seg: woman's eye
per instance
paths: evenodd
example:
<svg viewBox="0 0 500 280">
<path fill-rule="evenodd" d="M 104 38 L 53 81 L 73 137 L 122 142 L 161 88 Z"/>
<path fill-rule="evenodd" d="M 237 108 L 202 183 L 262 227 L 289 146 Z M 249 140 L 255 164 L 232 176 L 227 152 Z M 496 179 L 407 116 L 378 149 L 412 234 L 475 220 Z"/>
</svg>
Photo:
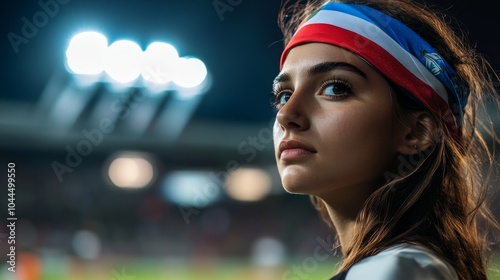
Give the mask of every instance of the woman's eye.
<svg viewBox="0 0 500 280">
<path fill-rule="evenodd" d="M 351 93 L 351 86 L 342 82 L 329 82 L 324 88 L 322 94 L 327 96 L 338 97 L 346 95 Z"/>
<path fill-rule="evenodd" d="M 291 92 L 287 91 L 278 91 L 278 92 L 274 94 L 273 100 L 272 102 L 274 107 L 278 110 L 286 104 L 290 98 L 292 94 Z"/>
<path fill-rule="evenodd" d="M 290 99 L 291 95 L 291 93 L 289 92 L 282 92 L 284 93 L 280 93 L 277 97 L 278 105 L 282 105 L 286 104 L 289 99 Z"/>
</svg>

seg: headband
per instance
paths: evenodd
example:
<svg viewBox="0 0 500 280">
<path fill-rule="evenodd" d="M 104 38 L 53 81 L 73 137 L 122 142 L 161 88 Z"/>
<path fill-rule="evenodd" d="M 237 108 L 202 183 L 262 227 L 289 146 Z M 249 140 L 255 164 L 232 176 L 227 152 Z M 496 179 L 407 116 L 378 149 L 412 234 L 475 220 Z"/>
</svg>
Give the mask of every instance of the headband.
<svg viewBox="0 0 500 280">
<path fill-rule="evenodd" d="M 463 113 L 468 97 L 468 92 L 454 70 L 438 53 L 435 49 L 415 32 L 398 20 L 370 7 L 356 4 L 351 4 L 328 2 L 307 20 L 301 24 L 283 51 L 280 62 L 280 69 L 282 68 L 287 55 L 292 48 L 302 44 L 315 42 L 331 44 L 346 49 L 359 56 L 397 85 L 401 90 L 424 105 L 443 120 L 448 128 L 455 134 L 460 134 L 459 129 L 462 123 Z"/>
</svg>

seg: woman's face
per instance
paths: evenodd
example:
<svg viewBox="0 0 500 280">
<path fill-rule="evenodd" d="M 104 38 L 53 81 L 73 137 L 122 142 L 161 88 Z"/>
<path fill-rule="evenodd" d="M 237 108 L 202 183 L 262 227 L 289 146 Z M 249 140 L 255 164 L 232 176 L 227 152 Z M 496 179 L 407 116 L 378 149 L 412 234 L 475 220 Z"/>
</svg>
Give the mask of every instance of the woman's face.
<svg viewBox="0 0 500 280">
<path fill-rule="evenodd" d="M 274 129 L 274 143 L 277 164 L 284 188 L 290 192 L 316 195 L 324 199 L 336 194 L 337 190 L 350 190 L 362 188 L 366 191 L 373 191 L 397 155 L 397 139 L 401 139 L 401 125 L 394 117 L 390 86 L 378 72 L 357 56 L 343 49 L 331 45 L 318 43 L 311 43 L 295 47 L 289 53 L 281 71 L 274 83 L 274 89 L 278 111 Z"/>
</svg>

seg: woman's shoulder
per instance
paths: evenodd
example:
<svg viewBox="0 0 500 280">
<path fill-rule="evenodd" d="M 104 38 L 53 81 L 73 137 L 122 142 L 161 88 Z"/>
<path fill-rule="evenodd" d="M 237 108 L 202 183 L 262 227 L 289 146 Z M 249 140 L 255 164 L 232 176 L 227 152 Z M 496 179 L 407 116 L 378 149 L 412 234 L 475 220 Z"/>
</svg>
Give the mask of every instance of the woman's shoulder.
<svg viewBox="0 0 500 280">
<path fill-rule="evenodd" d="M 437 279 L 449 280 L 458 279 L 455 271 L 449 263 L 432 252 L 420 246 L 404 244 L 400 244 L 391 247 L 382 251 L 376 255 L 364 259 L 350 268 L 346 275 L 346 280 L 372 279 L 373 280 L 395 280 L 399 279 L 410 280 L 424 280 Z"/>
</svg>

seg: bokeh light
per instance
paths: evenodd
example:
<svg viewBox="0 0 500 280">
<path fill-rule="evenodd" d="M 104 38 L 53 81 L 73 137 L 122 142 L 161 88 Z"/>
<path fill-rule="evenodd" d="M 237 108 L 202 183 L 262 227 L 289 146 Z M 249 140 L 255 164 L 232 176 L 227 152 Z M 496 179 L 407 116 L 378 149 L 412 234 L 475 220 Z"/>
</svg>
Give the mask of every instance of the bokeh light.
<svg viewBox="0 0 500 280">
<path fill-rule="evenodd" d="M 156 84 L 165 84 L 171 81 L 178 61 L 179 57 L 177 50 L 171 45 L 166 43 L 160 42 L 154 42 L 148 46 L 144 53 L 144 65 L 142 73 L 142 77 L 147 81 Z"/>
<path fill-rule="evenodd" d="M 73 238 L 72 242 L 72 246 L 74 251 L 76 255 L 84 259 L 91 260 L 96 258 L 99 256 L 101 249 L 101 243 L 99 237 L 94 233 L 90 231 L 86 230 L 81 230 L 76 232 Z"/>
<path fill-rule="evenodd" d="M 176 171 L 167 174 L 162 182 L 162 192 L 165 198 L 169 201 L 183 206 L 192 207 L 206 207 L 219 199 L 221 195 L 221 191 L 220 188 L 212 179 L 209 172 L 201 171 Z"/>
<path fill-rule="evenodd" d="M 285 261 L 286 254 L 285 247 L 282 242 L 272 237 L 261 237 L 255 241 L 252 245 L 251 252 L 251 259 L 253 263 L 259 266 L 268 267 L 273 267 L 283 265 Z"/>
<path fill-rule="evenodd" d="M 76 35 L 71 39 L 66 52 L 67 65 L 72 72 L 76 74 L 90 75 L 102 73 L 104 66 L 104 57 L 108 46 L 108 42 L 105 36 L 97 32 L 90 31 L 88 32 L 83 32 Z"/>
<path fill-rule="evenodd" d="M 143 52 L 139 45 L 132 41 L 126 40 L 120 40 L 111 44 L 107 49 L 104 60 L 104 71 L 114 80 L 120 83 L 130 83 L 139 77 L 143 69 Z"/>
<path fill-rule="evenodd" d="M 257 201 L 263 199 L 270 193 L 271 187 L 271 179 L 268 173 L 261 169 L 249 168 L 239 168 L 229 174 L 226 179 L 226 192 L 232 199 L 243 201 Z"/>
<path fill-rule="evenodd" d="M 207 76 L 207 69 L 204 63 L 200 59 L 194 58 L 189 58 L 183 57 L 179 59 L 179 62 L 173 78 L 174 83 L 182 87 L 191 88 L 196 87 L 202 84 L 205 80 Z"/>
<path fill-rule="evenodd" d="M 152 163 L 146 158 L 139 155 L 128 154 L 124 154 L 113 159 L 109 166 L 108 173 L 109 178 L 115 186 L 123 188 L 142 188 L 147 186 L 153 179 L 154 175 L 154 171 Z"/>
</svg>

